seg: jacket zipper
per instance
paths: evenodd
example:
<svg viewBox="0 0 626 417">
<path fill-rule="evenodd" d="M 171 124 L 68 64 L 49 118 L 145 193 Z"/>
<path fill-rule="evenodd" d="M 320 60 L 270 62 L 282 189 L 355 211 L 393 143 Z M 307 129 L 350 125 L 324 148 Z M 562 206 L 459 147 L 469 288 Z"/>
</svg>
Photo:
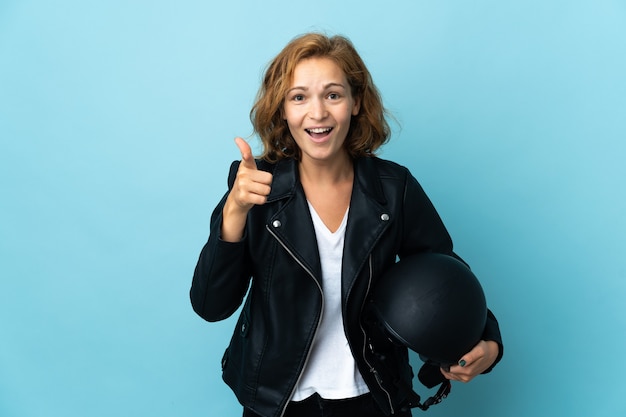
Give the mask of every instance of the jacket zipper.
<svg viewBox="0 0 626 417">
<path fill-rule="evenodd" d="M 391 412 L 391 415 L 395 413 L 390 393 L 383 387 L 381 379 L 377 371 L 366 358 L 366 351 L 368 343 L 367 338 L 367 334 L 363 326 L 362 321 L 360 321 L 360 327 L 364 336 L 363 349 L 363 358 L 368 367 L 370 372 L 374 374 L 376 381 L 381 389 L 387 396 L 388 401 Z M 369 273 L 367 291 L 365 296 L 361 307 L 361 311 L 363 311 L 365 307 L 365 303 L 367 302 L 367 297 L 369 293 L 371 288 L 372 278 L 372 258 L 370 254 L 369 259 Z"/>
<path fill-rule="evenodd" d="M 324 305 L 325 301 L 323 292 L 321 287 L 314 275 L 293 253 L 280 239 L 271 229 L 270 227 L 266 225 L 266 228 L 269 232 L 279 243 L 296 262 L 308 273 L 316 284 L 320 292 L 321 298 L 321 308 L 320 313 L 312 340 L 314 340 L 317 334 L 322 318 L 324 309 Z M 311 351 L 310 347 L 309 347 L 305 361 L 294 386 L 292 389 L 287 401 L 279 417 L 283 417 L 289 404 L 289 400 L 293 395 L 297 387 L 305 369 L 310 357 Z"/>
</svg>

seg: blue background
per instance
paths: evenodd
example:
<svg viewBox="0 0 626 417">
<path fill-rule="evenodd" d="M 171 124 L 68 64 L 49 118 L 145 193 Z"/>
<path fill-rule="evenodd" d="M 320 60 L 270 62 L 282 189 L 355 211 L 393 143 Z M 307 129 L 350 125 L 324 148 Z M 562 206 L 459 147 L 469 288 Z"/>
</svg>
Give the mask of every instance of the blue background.
<svg viewBox="0 0 626 417">
<path fill-rule="evenodd" d="M 452 396 L 426 413 L 431 416 L 626 416 L 626 308 L 626 257 L 624 253 L 626 230 L 626 2 L 617 0 L 437 1 L 240 1 L 1 1 L 0 8 L 0 417 L 78 416 L 239 416 L 241 407 L 221 380 L 219 364 L 235 319 L 208 325 L 193 313 L 187 296 L 198 252 L 207 238 L 209 214 L 225 190 L 227 167 L 239 155 L 232 137 L 252 133 L 248 115 L 264 66 L 293 37 L 310 29 L 345 34 L 355 42 L 395 118 L 394 137 L 381 156 L 407 165 L 429 193 L 454 238 L 457 249 L 481 279 L 490 304 L 500 320 L 506 347 L 505 359 L 493 373 L 466 384 L 454 384 Z"/>
</svg>

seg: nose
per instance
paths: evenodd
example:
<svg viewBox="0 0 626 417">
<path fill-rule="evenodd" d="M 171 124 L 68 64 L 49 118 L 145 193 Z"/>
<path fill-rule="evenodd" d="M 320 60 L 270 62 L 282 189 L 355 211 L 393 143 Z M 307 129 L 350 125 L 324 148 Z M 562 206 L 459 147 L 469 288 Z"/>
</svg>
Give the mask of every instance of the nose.
<svg viewBox="0 0 626 417">
<path fill-rule="evenodd" d="M 325 104 L 323 99 L 315 99 L 311 100 L 309 110 L 309 118 L 313 120 L 322 120 L 328 115 Z"/>
</svg>

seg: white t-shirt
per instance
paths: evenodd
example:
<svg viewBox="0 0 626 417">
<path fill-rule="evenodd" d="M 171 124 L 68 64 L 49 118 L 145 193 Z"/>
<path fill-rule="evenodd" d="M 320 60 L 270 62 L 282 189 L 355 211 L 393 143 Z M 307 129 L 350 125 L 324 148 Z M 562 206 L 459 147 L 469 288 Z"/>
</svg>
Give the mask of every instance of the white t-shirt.
<svg viewBox="0 0 626 417">
<path fill-rule="evenodd" d="M 341 304 L 341 272 L 344 241 L 348 213 L 346 212 L 339 228 L 333 234 L 325 225 L 310 203 L 309 207 L 315 229 L 320 257 L 322 273 L 322 286 L 324 302 L 321 322 L 313 342 L 309 358 L 292 398 L 293 402 L 303 400 L 317 392 L 322 398 L 331 399 L 351 398 L 370 392 L 357 368 L 346 338 L 343 326 L 343 318 Z"/>
</svg>

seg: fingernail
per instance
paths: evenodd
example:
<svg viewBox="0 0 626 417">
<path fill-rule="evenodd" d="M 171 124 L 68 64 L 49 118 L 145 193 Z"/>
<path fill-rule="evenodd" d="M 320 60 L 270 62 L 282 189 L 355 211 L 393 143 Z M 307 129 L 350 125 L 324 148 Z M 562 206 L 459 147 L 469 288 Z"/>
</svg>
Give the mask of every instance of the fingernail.
<svg viewBox="0 0 626 417">
<path fill-rule="evenodd" d="M 462 367 L 464 367 L 466 365 L 466 361 L 462 359 L 460 361 L 459 359 L 458 365 Z"/>
</svg>

